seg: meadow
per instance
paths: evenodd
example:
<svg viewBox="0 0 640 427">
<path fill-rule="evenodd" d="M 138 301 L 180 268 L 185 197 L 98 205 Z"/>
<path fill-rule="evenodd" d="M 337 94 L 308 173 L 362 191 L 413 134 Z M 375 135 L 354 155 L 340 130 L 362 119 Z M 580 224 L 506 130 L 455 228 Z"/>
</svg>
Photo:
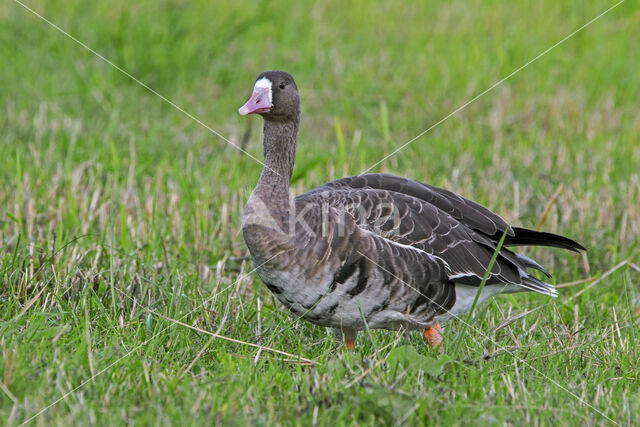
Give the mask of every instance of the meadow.
<svg viewBox="0 0 640 427">
<path fill-rule="evenodd" d="M 242 425 L 425 424 L 640 425 L 640 72 L 640 1 L 626 0 L 572 35 L 618 1 L 549 2 L 464 1 L 440 2 L 237 1 L 219 2 L 168 0 L 155 1 L 6 0 L 0 6 L 0 425 L 172 425 L 221 424 Z M 561 294 L 557 299 L 531 294 L 501 296 L 478 307 L 471 316 L 446 323 L 444 353 L 430 348 L 419 333 L 376 331 L 360 335 L 355 352 L 344 351 L 329 330 L 298 320 L 278 304 L 255 274 L 239 228 L 243 206 L 260 174 L 261 165 L 238 148 L 261 160 L 261 118 L 241 118 L 236 112 L 250 94 L 255 77 L 265 69 L 283 69 L 293 74 L 301 91 L 303 110 L 293 187 L 299 194 L 327 181 L 367 170 L 389 172 L 450 189 L 485 205 L 516 225 L 569 235 L 590 249 L 582 255 L 546 248 L 523 250 L 550 269 Z M 384 157 L 429 128 L 427 132 L 390 157 Z"/>
</svg>

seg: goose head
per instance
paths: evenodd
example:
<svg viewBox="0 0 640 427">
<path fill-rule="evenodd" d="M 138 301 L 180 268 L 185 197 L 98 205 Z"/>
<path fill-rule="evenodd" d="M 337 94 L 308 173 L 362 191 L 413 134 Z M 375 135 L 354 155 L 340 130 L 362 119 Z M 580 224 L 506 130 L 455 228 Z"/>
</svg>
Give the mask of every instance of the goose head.
<svg viewBox="0 0 640 427">
<path fill-rule="evenodd" d="M 238 110 L 241 115 L 256 114 L 260 114 L 266 121 L 283 121 L 298 120 L 300 109 L 300 96 L 295 81 L 291 75 L 283 71 L 266 71 L 260 74 L 256 80 L 251 98 Z"/>
</svg>

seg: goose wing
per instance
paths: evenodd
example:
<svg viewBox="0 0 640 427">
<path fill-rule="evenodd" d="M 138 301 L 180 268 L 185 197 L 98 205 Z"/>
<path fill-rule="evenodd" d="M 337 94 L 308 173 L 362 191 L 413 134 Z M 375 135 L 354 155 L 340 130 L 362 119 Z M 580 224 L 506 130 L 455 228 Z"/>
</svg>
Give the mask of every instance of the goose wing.
<svg viewBox="0 0 640 427">
<path fill-rule="evenodd" d="M 499 238 L 504 231 L 516 235 L 505 221 L 482 206 L 449 192 L 442 195 L 427 187 L 421 188 L 418 183 L 389 175 L 366 175 L 357 177 L 346 178 L 326 184 L 298 197 L 300 201 L 313 202 L 321 206 L 331 206 L 340 214 L 348 215 L 362 228 L 392 242 L 413 247 L 442 259 L 447 266 L 447 275 L 444 281 L 453 282 L 477 286 L 481 283 L 497 244 L 497 239 L 491 238 L 497 234 Z M 524 288 L 546 294 L 555 295 L 553 287 L 528 273 L 528 267 L 542 268 L 531 259 L 515 254 L 506 248 L 502 248 L 490 272 L 487 284 L 504 283 L 518 285 Z M 367 183 L 376 184 L 384 189 L 370 187 Z"/>
<path fill-rule="evenodd" d="M 416 181 L 390 174 L 378 173 L 380 174 L 366 174 L 348 177 L 332 181 L 311 191 L 316 192 L 333 191 L 337 189 L 353 189 L 370 188 L 384 190 L 412 196 L 418 199 L 435 206 L 472 230 L 485 236 L 496 244 L 506 230 L 507 234 L 503 246 L 512 246 L 531 245 L 555 247 L 574 251 L 587 250 L 579 243 L 566 237 L 550 233 L 509 226 L 505 220 L 485 207 L 471 200 L 465 198 L 451 191 Z M 536 264 L 528 267 L 539 268 Z"/>
</svg>

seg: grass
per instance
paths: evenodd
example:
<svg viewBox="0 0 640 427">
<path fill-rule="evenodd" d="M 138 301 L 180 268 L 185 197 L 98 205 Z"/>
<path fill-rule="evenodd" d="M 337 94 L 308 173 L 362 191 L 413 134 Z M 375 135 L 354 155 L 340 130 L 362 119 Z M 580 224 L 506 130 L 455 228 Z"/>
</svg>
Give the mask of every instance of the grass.
<svg viewBox="0 0 640 427">
<path fill-rule="evenodd" d="M 376 331 L 361 336 L 355 353 L 342 353 L 329 331 L 289 316 L 254 274 L 239 229 L 241 210 L 260 173 L 260 165 L 12 1 L 0 5 L 0 362 L 0 424 L 17 425 L 225 423 L 331 425 L 335 423 L 516 424 L 640 424 L 639 322 L 640 308 L 640 125 L 637 53 L 639 2 L 628 0 L 375 168 L 450 188 L 488 206 L 514 224 L 567 234 L 590 248 L 584 257 L 550 249 L 526 250 L 554 273 L 555 284 L 581 282 L 561 288 L 558 300 L 536 295 L 503 296 L 478 307 L 460 345 L 439 355 L 418 336 Z M 340 176 L 359 173 L 615 3 L 606 1 L 564 2 L 388 2 L 374 7 L 368 2 L 226 2 L 98 2 L 29 0 L 25 3 L 212 128 L 261 159 L 260 123 L 236 115 L 259 71 L 282 68 L 295 75 L 303 97 L 303 119 L 293 186 L 298 193 Z M 263 345 L 314 361 L 313 366 L 244 343 Z M 445 342 L 453 342 L 465 324 L 455 320 L 446 325 Z M 206 331 L 240 341 L 232 342 L 210 335 Z"/>
</svg>

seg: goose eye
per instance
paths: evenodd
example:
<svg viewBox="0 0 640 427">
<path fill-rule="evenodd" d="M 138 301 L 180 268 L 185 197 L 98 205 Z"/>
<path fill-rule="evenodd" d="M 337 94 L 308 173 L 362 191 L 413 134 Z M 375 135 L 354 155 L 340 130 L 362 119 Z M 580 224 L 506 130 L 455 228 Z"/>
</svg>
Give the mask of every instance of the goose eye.
<svg viewBox="0 0 640 427">
<path fill-rule="evenodd" d="M 286 85 L 284 82 L 282 82 L 279 84 L 279 88 L 281 89 L 284 89 Z"/>
</svg>

